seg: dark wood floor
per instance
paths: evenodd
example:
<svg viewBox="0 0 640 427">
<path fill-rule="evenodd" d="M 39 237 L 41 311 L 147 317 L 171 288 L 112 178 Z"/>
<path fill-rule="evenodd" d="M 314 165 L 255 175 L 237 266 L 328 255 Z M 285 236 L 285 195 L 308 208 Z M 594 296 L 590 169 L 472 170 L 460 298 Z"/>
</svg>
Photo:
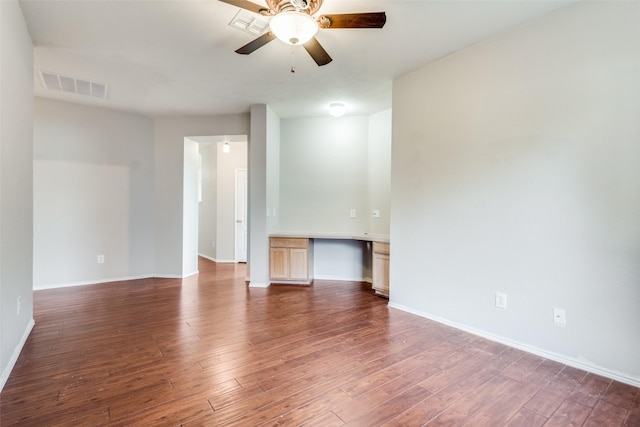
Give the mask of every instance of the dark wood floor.
<svg viewBox="0 0 640 427">
<path fill-rule="evenodd" d="M 199 275 L 184 280 L 150 279 L 35 292 L 35 327 L 0 397 L 0 426 L 48 426 L 151 425 L 221 426 L 296 425 L 315 426 L 419 426 L 423 425 L 476 426 L 640 426 L 640 398 L 639 389 L 550 361 L 387 307 L 386 300 L 376 297 L 367 285 L 358 283 L 317 281 L 312 287 L 274 286 L 268 289 L 247 289 L 244 265 L 217 264 L 201 259 Z"/>
</svg>

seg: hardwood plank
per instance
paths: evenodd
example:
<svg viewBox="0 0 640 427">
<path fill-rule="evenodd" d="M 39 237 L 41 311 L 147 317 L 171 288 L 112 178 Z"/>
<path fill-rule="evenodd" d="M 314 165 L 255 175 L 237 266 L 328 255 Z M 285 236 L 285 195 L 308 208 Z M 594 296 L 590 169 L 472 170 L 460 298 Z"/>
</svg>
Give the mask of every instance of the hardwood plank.
<svg viewBox="0 0 640 427">
<path fill-rule="evenodd" d="M 541 386 L 535 382 L 526 382 L 524 383 L 516 383 L 504 393 L 500 395 L 487 405 L 483 405 L 465 419 L 465 424 L 476 426 L 485 426 L 489 427 L 497 425 L 505 425 L 533 395 L 537 393 Z"/>
<path fill-rule="evenodd" d="M 317 417 L 302 425 L 302 426 L 307 427 L 339 427 L 344 425 L 344 422 L 336 415 L 332 412 L 328 412 L 324 414 Z"/>
<path fill-rule="evenodd" d="M 424 366 L 420 367 L 405 373 L 355 398 L 349 396 L 333 408 L 333 412 L 346 422 L 350 422 L 381 405 L 394 397 L 415 386 L 423 380 L 439 372 L 439 368 Z"/>
<path fill-rule="evenodd" d="M 456 402 L 467 399 L 471 395 L 475 393 L 478 388 L 495 376 L 496 372 L 494 367 L 488 366 L 482 366 L 475 371 L 459 379 L 459 381 L 453 382 L 421 402 L 403 412 L 393 419 L 383 425 L 388 426 L 411 426 L 422 425 L 434 419 L 452 405 Z"/>
<path fill-rule="evenodd" d="M 574 401 L 593 408 L 598 402 L 608 387 L 612 380 L 590 373 L 589 373 L 582 382 L 579 388 L 571 392 L 567 397 L 568 400 Z"/>
<path fill-rule="evenodd" d="M 629 409 L 632 405 L 639 393 L 638 388 L 616 381 L 612 381 L 604 393 L 602 399 L 619 406 Z"/>
<path fill-rule="evenodd" d="M 394 414 L 404 411 L 414 406 L 421 401 L 427 398 L 432 393 L 418 385 L 416 385 L 379 405 L 362 415 L 347 423 L 347 426 L 359 426 L 366 427 L 380 425 L 394 417 Z"/>
<path fill-rule="evenodd" d="M 250 289 L 245 284 L 246 265 L 220 264 L 200 259 L 199 274 L 185 279 L 143 279 L 34 292 L 34 315 L 36 324 L 0 396 L 0 426 L 141 425 L 235 426 L 260 425 L 336 426 L 345 424 L 375 426 L 470 425 L 551 426 L 582 425 L 640 425 L 639 389 L 591 374 L 388 307 L 387 300 L 375 296 L 369 284 L 318 280 L 310 287 L 277 286 L 266 289 Z"/>
<path fill-rule="evenodd" d="M 547 418 L 553 414 L 563 402 L 566 396 L 566 395 L 557 391 L 541 390 L 526 403 L 523 407 L 539 414 Z"/>
<path fill-rule="evenodd" d="M 339 390 L 335 390 L 327 393 L 312 401 L 296 408 L 286 414 L 282 414 L 259 425 L 262 426 L 274 426 L 325 425 L 317 423 L 324 422 L 335 425 L 344 425 L 343 421 L 333 413 L 330 409 L 349 397 Z"/>
<path fill-rule="evenodd" d="M 586 427 L 618 427 L 624 425 L 625 420 L 627 417 L 628 409 L 615 405 L 604 400 L 600 400 L 593 409 L 591 413 L 583 425 Z"/>
<path fill-rule="evenodd" d="M 511 391 L 520 386 L 520 384 L 512 380 L 494 377 L 477 388 L 475 395 L 471 398 L 461 399 L 454 402 L 439 415 L 426 424 L 430 426 L 435 425 L 449 425 L 453 426 L 461 425 L 474 414 L 480 411 L 483 407 L 487 407 L 496 399 L 504 393 Z"/>
<path fill-rule="evenodd" d="M 537 413 L 527 409 L 523 408 L 511 418 L 506 425 L 508 427 L 538 427 L 543 426 L 547 422 L 547 418 Z"/>
<path fill-rule="evenodd" d="M 640 426 L 640 394 L 639 394 L 629 410 L 627 417 L 625 421 L 625 426 Z"/>
<path fill-rule="evenodd" d="M 592 410 L 590 407 L 574 402 L 568 401 L 564 401 L 549 419 L 545 425 L 545 427 L 565 427 L 582 426 L 590 414 Z"/>
</svg>

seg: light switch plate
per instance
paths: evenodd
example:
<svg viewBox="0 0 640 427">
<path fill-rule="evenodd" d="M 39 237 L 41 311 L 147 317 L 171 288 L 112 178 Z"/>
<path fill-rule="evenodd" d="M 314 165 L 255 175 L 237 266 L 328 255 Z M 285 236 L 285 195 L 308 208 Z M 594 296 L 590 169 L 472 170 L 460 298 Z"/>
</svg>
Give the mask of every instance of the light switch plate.
<svg viewBox="0 0 640 427">
<path fill-rule="evenodd" d="M 495 297 L 495 306 L 499 308 L 506 309 L 507 307 L 507 297 L 506 293 L 496 292 Z"/>
</svg>

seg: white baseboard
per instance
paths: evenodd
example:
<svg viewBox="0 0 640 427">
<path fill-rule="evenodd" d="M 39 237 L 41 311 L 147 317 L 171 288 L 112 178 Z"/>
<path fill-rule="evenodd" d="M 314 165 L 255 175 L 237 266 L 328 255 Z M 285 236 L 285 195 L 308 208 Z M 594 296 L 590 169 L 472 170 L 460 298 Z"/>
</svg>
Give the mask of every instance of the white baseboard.
<svg viewBox="0 0 640 427">
<path fill-rule="evenodd" d="M 179 275 L 161 275 L 155 274 L 147 277 L 148 278 L 152 278 L 171 279 L 182 279 L 183 277 Z"/>
<path fill-rule="evenodd" d="M 190 273 L 188 273 L 181 277 L 182 279 L 186 278 L 199 274 L 199 270 L 196 270 Z"/>
<path fill-rule="evenodd" d="M 149 275 L 139 275 L 141 276 L 118 277 L 111 278 L 107 278 L 96 280 L 75 282 L 65 283 L 51 284 L 39 285 L 34 286 L 33 290 L 40 290 L 61 288 L 77 286 L 82 286 L 113 282 L 151 278 L 182 278 L 179 276 L 171 277 L 167 276 Z"/>
<path fill-rule="evenodd" d="M 249 282 L 249 285 L 247 286 L 254 288 L 268 288 L 270 285 L 270 283 L 263 283 Z"/>
<path fill-rule="evenodd" d="M 209 260 L 213 262 L 220 263 L 236 263 L 236 261 L 234 260 L 224 260 L 218 259 L 202 254 L 198 254 L 198 256 Z"/>
<path fill-rule="evenodd" d="M 370 277 L 354 277 L 350 278 L 340 277 L 328 275 L 316 275 L 314 272 L 314 279 L 317 280 L 325 280 L 338 281 L 361 282 L 372 283 L 372 278 Z"/>
<path fill-rule="evenodd" d="M 542 349 L 535 347 L 497 335 L 480 330 L 439 317 L 428 314 L 397 303 L 389 302 L 388 306 L 403 311 L 423 317 L 434 321 L 505 345 L 533 354 L 579 369 L 618 381 L 636 387 L 640 387 L 640 378 L 635 378 L 628 375 L 610 370 L 575 359 Z"/>
<path fill-rule="evenodd" d="M 1 392 L 9 377 L 10 373 L 11 373 L 26 342 L 35 324 L 33 317 L 27 325 L 27 326 L 20 341 L 14 350 L 10 359 L 0 378 L 0 392 Z"/>
<path fill-rule="evenodd" d="M 339 281 L 360 282 L 366 282 L 368 278 L 356 277 L 340 277 L 329 275 L 318 275 L 314 274 L 314 279 L 317 280 Z"/>
</svg>

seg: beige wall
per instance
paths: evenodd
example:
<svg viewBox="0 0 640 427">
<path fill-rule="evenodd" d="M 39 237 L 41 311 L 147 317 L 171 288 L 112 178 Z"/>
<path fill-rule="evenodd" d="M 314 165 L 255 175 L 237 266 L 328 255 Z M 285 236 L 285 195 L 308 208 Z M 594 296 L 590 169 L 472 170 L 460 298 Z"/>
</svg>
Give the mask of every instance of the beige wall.
<svg viewBox="0 0 640 427">
<path fill-rule="evenodd" d="M 0 391 L 4 385 L 33 324 L 32 274 L 33 244 L 32 214 L 33 210 L 32 179 L 33 139 L 33 46 L 18 3 L 14 1 L 0 1 L 0 8 Z"/>
<path fill-rule="evenodd" d="M 457 53 L 395 80 L 393 101 L 391 305 L 443 321 L 581 367 L 640 385 L 640 341 L 637 334 L 640 323 L 640 169 L 637 164 L 640 158 L 640 2 L 579 2 L 496 38 Z M 552 307 L 566 309 L 567 327 L 557 327 L 552 320 Z M 508 294 L 507 310 L 494 307 L 495 291 Z"/>
<path fill-rule="evenodd" d="M 391 127 L 391 112 L 388 110 L 371 116 L 348 116 L 340 118 L 323 117 L 281 120 L 281 131 L 279 165 L 279 231 L 311 233 L 348 233 L 356 234 L 371 233 L 388 235 Z M 372 219 L 372 209 L 381 210 L 380 219 Z M 356 209 L 356 218 L 350 218 L 350 209 Z"/>
<path fill-rule="evenodd" d="M 155 268 L 157 276 L 180 277 L 185 273 L 182 268 L 183 238 L 183 191 L 184 137 L 216 135 L 249 135 L 249 114 L 239 114 L 237 115 L 205 116 L 164 116 L 154 118 L 154 132 L 155 198 L 154 202 L 155 224 Z"/>
<path fill-rule="evenodd" d="M 36 98 L 34 118 L 34 289 L 151 276 L 154 272 L 154 205 L 153 120 L 141 115 L 41 98 Z M 97 255 L 104 255 L 104 263 L 97 264 Z"/>
</svg>

